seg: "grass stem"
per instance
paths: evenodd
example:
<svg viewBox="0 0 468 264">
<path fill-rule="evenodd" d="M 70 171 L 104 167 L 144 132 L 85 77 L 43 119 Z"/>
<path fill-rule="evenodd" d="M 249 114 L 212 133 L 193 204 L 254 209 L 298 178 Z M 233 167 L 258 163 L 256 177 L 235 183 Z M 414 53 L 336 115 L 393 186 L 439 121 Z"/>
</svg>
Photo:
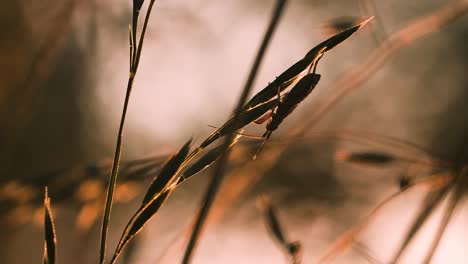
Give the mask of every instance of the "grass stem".
<svg viewBox="0 0 468 264">
<path fill-rule="evenodd" d="M 203 226 L 215 197 L 222 181 L 228 156 L 231 150 L 227 149 L 226 153 L 222 156 L 216 164 L 214 173 L 203 200 L 202 206 L 197 214 L 196 221 L 193 227 L 191 235 L 183 257 L 182 263 L 189 263 L 198 240 Z M 286 0 L 277 0 L 273 15 L 255 59 L 249 75 L 235 109 L 235 113 L 244 105 L 251 90 L 260 65 L 280 18 L 286 4 Z M 223 143 L 226 148 L 231 144 L 235 136 L 234 133 L 227 136 L 224 143 Z"/>
</svg>

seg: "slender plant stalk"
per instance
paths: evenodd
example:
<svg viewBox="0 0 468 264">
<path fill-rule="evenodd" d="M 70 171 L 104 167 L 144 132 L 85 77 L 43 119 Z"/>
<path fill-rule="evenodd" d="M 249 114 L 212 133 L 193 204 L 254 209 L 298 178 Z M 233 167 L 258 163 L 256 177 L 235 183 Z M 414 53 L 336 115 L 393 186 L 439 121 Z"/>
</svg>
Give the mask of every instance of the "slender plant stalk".
<svg viewBox="0 0 468 264">
<path fill-rule="evenodd" d="M 133 86 L 135 76 L 137 72 L 139 64 L 143 43 L 152 8 L 156 0 L 152 0 L 149 5 L 146 15 L 142 31 L 138 45 L 138 48 L 135 54 L 135 49 L 131 52 L 130 57 L 133 53 L 134 58 L 131 58 L 131 68 L 127 85 L 125 98 L 120 122 L 116 145 L 112 168 L 107 192 L 106 203 L 101 229 L 100 246 L 100 258 L 99 263 L 103 264 L 105 260 L 108 228 L 112 206 L 114 193 L 121 156 L 123 133 L 124 125 L 130 97 Z M 136 32 L 132 32 L 135 40 Z M 132 44 L 136 46 L 136 43 Z"/>
<path fill-rule="evenodd" d="M 458 176 L 456 180 L 455 187 L 448 205 L 444 212 L 443 216 L 440 223 L 433 240 L 427 254 L 426 255 L 424 260 L 422 263 L 428 264 L 431 263 L 433 257 L 440 243 L 441 239 L 445 232 L 447 226 L 452 218 L 457 206 L 465 193 L 467 189 L 468 185 L 468 171 L 466 166 Z"/>
<path fill-rule="evenodd" d="M 197 215 L 195 223 L 182 261 L 184 264 L 189 263 L 196 245 L 203 226 L 215 197 L 223 178 L 225 168 L 230 151 L 228 148 L 226 153 L 222 156 L 216 165 L 212 179 L 206 192 L 203 201 L 203 203 Z M 280 18 L 286 4 L 286 0 L 277 0 L 273 15 L 255 59 L 246 83 L 244 87 L 235 110 L 240 110 L 245 103 L 247 98 L 250 93 L 260 65 Z M 223 143 L 226 148 L 231 144 L 236 134 L 233 133 L 228 135 Z"/>
<path fill-rule="evenodd" d="M 431 215 L 432 213 L 443 200 L 445 196 L 451 190 L 452 184 L 451 184 L 446 187 L 438 191 L 428 193 L 425 198 L 416 217 L 411 225 L 404 238 L 395 255 L 390 263 L 398 263 L 404 252 L 407 247 L 420 229 Z"/>
<path fill-rule="evenodd" d="M 429 187 L 429 191 L 431 192 L 431 186 L 433 182 L 437 180 L 436 176 L 418 181 L 408 187 L 389 196 L 380 202 L 363 218 L 342 234 L 332 243 L 322 255 L 317 262 L 321 264 L 327 263 L 331 263 L 338 255 L 342 254 L 348 250 L 357 239 L 360 233 L 377 217 L 379 212 L 387 205 L 403 195 L 419 187 Z"/>
</svg>

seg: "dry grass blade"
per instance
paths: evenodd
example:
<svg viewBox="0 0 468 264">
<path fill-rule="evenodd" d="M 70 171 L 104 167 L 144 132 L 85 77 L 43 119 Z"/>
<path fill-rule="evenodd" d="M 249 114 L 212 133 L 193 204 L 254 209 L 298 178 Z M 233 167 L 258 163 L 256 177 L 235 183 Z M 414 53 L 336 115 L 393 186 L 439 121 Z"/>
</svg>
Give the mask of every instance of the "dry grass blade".
<svg viewBox="0 0 468 264">
<path fill-rule="evenodd" d="M 429 217 L 434 210 L 442 201 L 445 196 L 451 188 L 452 185 L 450 185 L 438 191 L 428 193 L 426 196 L 422 206 L 411 226 L 404 238 L 395 255 L 390 263 L 397 263 L 404 251 L 420 229 Z"/>
<path fill-rule="evenodd" d="M 350 248 L 354 243 L 357 237 L 366 226 L 377 214 L 383 207 L 401 195 L 404 191 L 395 193 L 384 200 L 377 205 L 368 215 L 337 238 L 319 259 L 316 263 L 331 263 L 338 255 L 342 254 Z M 403 190 L 407 191 L 408 189 Z"/>
<path fill-rule="evenodd" d="M 144 2 L 144 0 L 133 0 L 133 7 L 135 11 L 139 12 L 141 9 Z"/>
<path fill-rule="evenodd" d="M 233 133 L 254 121 L 278 104 L 278 100 L 276 97 L 275 99 L 262 103 L 248 110 L 240 112 L 233 117 L 229 120 L 221 127 L 212 133 L 205 141 L 201 143 L 199 148 L 203 149 L 218 139 L 225 135 Z"/>
<path fill-rule="evenodd" d="M 229 153 L 229 149 L 227 149 L 226 153 L 220 157 L 219 161 L 214 171 L 212 179 L 204 196 L 198 213 L 197 214 L 194 226 L 187 245 L 182 262 L 183 263 L 189 263 L 193 252 L 196 246 L 200 234 L 209 212 L 223 179 L 224 175 L 225 167 Z M 244 105 L 251 90 L 261 63 L 270 41 L 277 26 L 282 13 L 286 4 L 286 0 L 277 0 L 272 17 L 254 61 L 246 82 L 243 88 L 236 107 L 234 109 L 234 113 L 240 111 Z M 235 136 L 231 133 L 226 138 L 223 144 L 227 148 L 232 142 Z M 233 126 L 237 128 L 238 118 L 235 118 Z"/>
<path fill-rule="evenodd" d="M 461 173 L 457 179 L 451 198 L 447 207 L 444 213 L 441 221 L 432 242 L 427 254 L 423 262 L 424 263 L 430 263 L 436 251 L 442 237 L 454 213 L 456 208 L 463 196 L 466 192 L 466 189 L 468 185 L 468 175 L 465 167 L 465 170 Z"/>
<path fill-rule="evenodd" d="M 132 217 L 130 221 L 127 225 L 123 233 L 112 259 L 110 263 L 112 264 L 116 262 L 122 251 L 128 244 L 143 228 L 147 223 L 157 212 L 162 206 L 174 188 L 174 186 L 166 189 L 140 208 Z"/>
<path fill-rule="evenodd" d="M 154 178 L 142 202 L 142 207 L 146 204 L 159 194 L 162 191 L 168 187 L 172 183 L 174 178 L 179 170 L 181 165 L 185 160 L 189 152 L 191 143 L 192 143 L 192 139 L 189 139 L 178 151 L 178 152 L 169 159 L 162 168 L 158 176 Z"/>
<path fill-rule="evenodd" d="M 373 17 L 371 17 L 355 26 L 345 30 L 337 34 L 322 42 L 309 51 L 305 56 L 305 58 L 310 58 L 314 59 L 318 57 L 322 52 L 324 53 L 332 49 L 354 34 L 356 32 L 370 21 Z"/>
<path fill-rule="evenodd" d="M 209 151 L 204 155 L 201 157 L 184 171 L 179 179 L 179 180 L 178 184 L 183 182 L 184 181 L 206 169 L 210 166 L 224 154 L 227 150 L 227 148 L 223 145 L 221 145 Z M 230 148 L 236 144 L 241 136 L 239 134 L 228 147 L 229 148 Z"/>
<path fill-rule="evenodd" d="M 50 198 L 48 194 L 47 186 L 45 190 L 44 209 L 44 222 L 45 238 L 45 242 L 43 262 L 45 264 L 54 264 L 56 257 L 56 235 L 55 226 L 52 213 L 50 206 Z"/>
<path fill-rule="evenodd" d="M 181 168 L 181 165 L 185 160 L 189 152 L 192 141 L 190 138 L 173 156 L 168 159 L 157 176 L 155 177 L 143 199 L 141 206 L 131 218 L 126 227 L 122 235 L 113 257 L 111 263 L 115 262 L 125 247 L 132 238 L 141 231 L 144 226 L 160 208 L 166 200 L 169 195 L 175 187 L 176 178 Z"/>
<path fill-rule="evenodd" d="M 132 24 L 133 34 L 133 43 L 135 44 L 129 55 L 130 55 L 131 66 L 127 85 L 125 98 L 120 121 L 113 161 L 107 193 L 103 219 L 101 229 L 100 244 L 99 263 L 103 264 L 105 260 L 108 228 L 110 216 L 112 208 L 115 187 L 117 179 L 121 156 L 123 132 L 130 97 L 133 87 L 134 80 L 138 69 L 141 54 L 147 27 L 150 16 L 155 0 L 151 0 L 148 7 L 145 18 L 138 45 L 136 48 L 136 25 L 138 20 L 134 13 Z"/>
</svg>

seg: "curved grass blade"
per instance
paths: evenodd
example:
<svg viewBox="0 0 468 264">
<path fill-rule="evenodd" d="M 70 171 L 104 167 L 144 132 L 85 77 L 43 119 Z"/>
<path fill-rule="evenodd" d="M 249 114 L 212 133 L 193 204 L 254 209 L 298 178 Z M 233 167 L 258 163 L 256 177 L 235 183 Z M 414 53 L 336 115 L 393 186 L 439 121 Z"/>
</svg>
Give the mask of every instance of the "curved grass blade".
<svg viewBox="0 0 468 264">
<path fill-rule="evenodd" d="M 175 187 L 175 185 L 166 189 L 161 193 L 160 193 L 150 201 L 140 208 L 132 217 L 130 221 L 127 225 L 119 242 L 118 246 L 110 263 L 112 264 L 116 262 L 122 251 L 126 246 L 143 228 L 147 223 L 156 213 L 162 206 L 168 197 Z"/>
<path fill-rule="evenodd" d="M 337 34 L 322 42 L 310 50 L 305 56 L 305 58 L 316 58 L 320 53 L 324 53 L 332 49 L 342 42 L 348 38 L 356 32 L 371 20 L 374 17 L 370 17 L 357 25 L 343 31 Z"/>
<path fill-rule="evenodd" d="M 191 143 L 193 139 L 191 137 L 178 151 L 178 152 L 168 159 L 168 160 L 162 168 L 159 174 L 155 177 L 148 190 L 142 202 L 142 206 L 148 203 L 162 191 L 169 186 L 181 165 L 184 161 L 189 152 Z"/>
<path fill-rule="evenodd" d="M 159 209 L 163 204 L 169 195 L 175 187 L 174 182 L 175 177 L 177 176 L 181 166 L 189 152 L 193 139 L 191 138 L 172 156 L 168 158 L 167 162 L 163 166 L 158 175 L 155 177 L 143 199 L 141 206 L 131 218 L 126 227 L 123 233 L 113 257 L 111 263 L 114 263 L 124 248 L 133 237 L 138 233 L 139 233 L 144 226 Z"/>
<path fill-rule="evenodd" d="M 44 209 L 44 220 L 45 238 L 44 251 L 43 264 L 54 264 L 56 257 L 56 235 L 55 226 L 52 213 L 50 206 L 50 198 L 48 194 L 47 186 L 45 190 Z"/>
<path fill-rule="evenodd" d="M 133 0 L 133 6 L 134 10 L 139 12 L 141 9 L 144 2 L 144 0 Z"/>
<path fill-rule="evenodd" d="M 257 119 L 271 109 L 275 107 L 278 103 L 278 99 L 276 97 L 275 99 L 262 103 L 252 108 L 243 111 L 235 115 L 229 120 L 221 127 L 212 133 L 205 141 L 201 143 L 199 148 L 203 149 L 212 143 L 216 140 L 227 134 L 232 133 L 247 125 Z"/>
<path fill-rule="evenodd" d="M 242 136 L 238 135 L 228 147 L 228 148 L 225 148 L 224 145 L 219 146 L 213 149 L 208 152 L 197 161 L 184 171 L 179 179 L 179 180 L 178 184 L 197 174 L 206 169 L 210 166 L 220 157 L 227 151 L 227 149 L 233 146 L 238 142 L 238 139 Z"/>
</svg>

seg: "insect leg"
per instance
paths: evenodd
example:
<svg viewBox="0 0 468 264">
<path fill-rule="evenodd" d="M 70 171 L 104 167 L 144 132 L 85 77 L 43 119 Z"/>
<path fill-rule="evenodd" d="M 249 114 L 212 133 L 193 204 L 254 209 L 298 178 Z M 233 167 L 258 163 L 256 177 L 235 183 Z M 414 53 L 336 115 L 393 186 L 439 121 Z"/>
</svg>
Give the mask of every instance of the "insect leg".
<svg viewBox="0 0 468 264">
<path fill-rule="evenodd" d="M 256 120 L 252 122 L 254 122 L 254 123 L 259 125 L 264 123 L 266 121 L 272 116 L 273 112 L 273 110 L 270 111 L 266 113 L 262 116 Z"/>
<path fill-rule="evenodd" d="M 265 145 L 266 141 L 268 140 L 271 135 L 272 131 L 271 130 L 267 130 L 263 136 L 264 139 L 261 146 L 257 152 L 254 156 L 253 159 L 255 160 L 257 156 L 261 151 Z"/>
<path fill-rule="evenodd" d="M 313 74 L 317 73 L 316 72 L 316 70 L 318 63 L 323 56 L 323 52 L 318 58 L 315 63 L 313 71 Z M 310 69 L 309 72 L 310 74 Z"/>
<path fill-rule="evenodd" d="M 235 132 L 235 134 L 245 137 L 249 138 L 260 139 L 264 139 L 264 137 L 262 136 L 260 136 L 248 134 L 241 132 Z M 220 128 L 212 125 L 207 125 L 212 128 L 218 129 Z"/>
</svg>

